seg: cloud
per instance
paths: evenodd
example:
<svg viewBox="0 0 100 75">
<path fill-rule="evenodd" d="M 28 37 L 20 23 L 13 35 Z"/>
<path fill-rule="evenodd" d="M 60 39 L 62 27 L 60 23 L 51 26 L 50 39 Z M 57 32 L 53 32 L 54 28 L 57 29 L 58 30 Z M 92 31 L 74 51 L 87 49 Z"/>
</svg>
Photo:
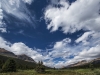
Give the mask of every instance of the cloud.
<svg viewBox="0 0 100 75">
<path fill-rule="evenodd" d="M 78 44 L 81 44 L 87 46 L 95 46 L 99 44 L 100 44 L 100 35 L 99 37 L 100 33 L 100 32 L 91 31 L 87 32 L 86 32 L 81 36 L 74 41 Z"/>
<path fill-rule="evenodd" d="M 21 0 L 24 1 L 26 3 L 30 4 L 35 0 Z"/>
<path fill-rule="evenodd" d="M 58 63 L 55 63 L 53 60 L 56 58 L 60 57 L 64 59 L 66 59 L 64 58 L 68 56 L 65 56 L 69 53 L 67 52 L 68 50 L 66 52 L 65 47 L 66 49 L 65 43 L 67 46 L 67 44 L 71 42 L 72 41 L 68 38 L 67 38 L 63 40 L 58 42 L 62 42 L 62 49 L 63 47 L 62 51 L 60 51 L 61 47 L 59 50 L 56 46 L 56 49 L 55 46 L 59 43 L 57 42 L 54 46 L 54 47 L 50 53 L 45 55 L 41 55 L 43 54 L 36 51 L 39 49 L 34 48 L 36 49 L 30 48 L 23 43 L 21 42 L 13 43 L 13 44 L 7 41 L 1 37 L 0 38 L 0 48 L 3 48 L 7 50 L 12 52 L 17 55 L 25 54 L 32 58 L 37 62 L 42 60 L 43 62 L 44 60 L 44 64 L 47 66 L 54 67 L 54 66 L 58 68 L 62 67 L 61 66 L 60 64 L 61 64 L 60 60 Z"/>
<path fill-rule="evenodd" d="M 31 49 L 33 48 L 30 48 L 23 43 L 21 42 L 16 43 L 12 44 L 11 48 L 12 52 L 16 54 L 17 55 L 25 54 L 29 56 L 30 57 L 31 57 L 37 62 L 43 59 L 43 56 L 37 52 L 38 51 Z"/>
<path fill-rule="evenodd" d="M 17 55 L 25 54 L 30 57 L 31 57 L 37 62 L 43 59 L 45 57 L 41 56 L 43 55 L 39 53 L 35 50 L 31 48 L 30 48 L 23 43 L 22 42 L 14 43 L 13 44 L 7 41 L 1 37 L 0 38 L 0 48 L 3 48 L 7 50 L 12 52 Z"/>
<path fill-rule="evenodd" d="M 99 48 L 100 50 L 100 45 L 96 45 L 98 46 L 91 47 L 90 49 L 81 51 L 81 52 L 72 59 L 66 62 L 66 65 L 68 65 L 79 62 L 79 61 L 86 60 L 88 61 L 93 59 L 98 58 L 100 57 L 100 52 Z"/>
<path fill-rule="evenodd" d="M 89 40 L 92 36 L 94 32 L 90 31 L 91 32 L 86 32 L 80 37 L 76 40 L 75 41 L 76 43 L 83 42 L 85 46 L 86 45 L 90 43 L 86 40 Z"/>
<path fill-rule="evenodd" d="M 84 50 L 81 52 L 80 52 L 78 57 L 76 58 L 81 57 L 82 58 L 83 56 L 84 59 L 88 59 L 88 58 L 92 59 L 100 56 L 100 52 L 99 54 L 100 50 L 99 52 L 100 46 L 100 45 L 96 45 L 98 46 L 92 47 L 88 50 Z"/>
<path fill-rule="evenodd" d="M 6 28 L 0 28 L 0 31 L 3 33 L 7 33 Z"/>
<path fill-rule="evenodd" d="M 54 44 L 54 49 L 61 49 L 61 47 L 65 46 L 69 43 L 71 43 L 71 39 L 67 38 L 65 39 L 61 40 L 63 41 L 56 42 L 55 46 Z"/>
<path fill-rule="evenodd" d="M 6 26 L 4 22 L 3 21 L 3 10 L 1 8 L 1 3 L 0 6 L 0 31 L 3 33 L 7 32 L 5 26 Z"/>
<path fill-rule="evenodd" d="M 96 31 L 100 31 L 100 22 L 99 24 L 100 18 L 100 13 L 99 15 L 100 11 L 99 12 L 100 8 L 100 0 L 95 0 L 97 1 L 91 0 L 77 0 L 70 5 L 68 1 L 67 3 L 66 0 L 59 0 L 61 1 L 56 4 L 61 6 L 62 7 L 57 7 L 50 5 L 45 9 L 44 17 L 46 21 L 47 25 L 48 23 L 47 29 L 51 29 L 51 32 L 55 31 L 59 29 L 59 27 L 61 27 L 63 32 L 67 34 L 68 33 L 73 33 L 82 29 L 83 30 L 89 30 Z"/>
<path fill-rule="evenodd" d="M 72 42 L 71 41 L 71 39 L 67 38 L 65 38 L 70 40 L 70 42 L 68 43 L 69 42 L 64 42 L 65 39 L 64 39 L 61 41 L 56 42 L 51 50 L 48 54 L 48 56 L 50 59 L 49 61 L 45 63 L 45 65 L 49 65 L 53 67 L 53 66 L 57 68 L 59 68 L 70 65 L 70 64 L 74 64 L 75 63 L 83 60 L 87 60 L 88 61 L 93 59 L 98 58 L 100 57 L 100 53 L 99 48 L 100 50 L 99 46 L 100 48 L 100 35 L 99 37 L 100 33 L 98 32 L 89 31 L 87 32 L 86 32 L 81 36 L 75 40 L 76 44 L 74 42 L 74 45 L 69 44 Z M 59 60 L 59 58 L 63 59 L 64 60 Z M 58 58 L 57 60 L 53 60 L 57 58 Z"/>
<path fill-rule="evenodd" d="M 84 45 L 84 43 L 82 42 L 78 44 L 77 42 L 78 45 L 74 45 L 72 46 L 70 45 L 71 41 L 71 39 L 70 38 L 66 38 L 62 40 L 55 43 L 53 47 L 54 48 L 48 49 L 46 49 L 47 51 L 45 55 L 41 54 L 43 53 L 38 52 L 38 50 L 41 51 L 41 49 L 31 48 L 30 48 L 26 45 L 24 43 L 20 42 L 11 43 L 1 37 L 0 38 L 0 48 L 5 48 L 7 50 L 12 52 L 17 55 L 24 54 L 25 54 L 32 58 L 37 62 L 42 60 L 46 66 L 59 68 L 72 64 L 82 60 L 90 60 L 96 58 L 98 58 L 100 55 L 99 48 L 100 50 L 100 44 L 98 40 L 98 39 L 100 40 L 100 38 L 99 33 L 97 34 L 98 33 L 94 33 L 90 39 L 88 41 L 92 44 Z M 85 33 L 89 33 L 91 32 L 87 32 Z M 97 39 L 97 40 L 93 40 L 93 39 Z M 60 60 L 59 59 L 60 58 L 63 60 Z M 58 59 L 59 60 L 57 60 L 54 59 Z M 79 38 L 81 38 L 80 36 Z"/>
<path fill-rule="evenodd" d="M 33 23 L 34 25 L 34 17 L 29 10 L 26 5 L 27 4 L 31 5 L 31 3 L 35 0 L 0 0 L 0 27 L 3 27 L 1 28 L 0 29 L 0 31 L 3 32 L 7 32 L 6 29 L 7 26 L 5 22 L 4 21 L 5 18 L 7 21 L 11 21 L 8 19 L 12 19 L 11 18 L 7 16 L 10 15 L 16 18 L 22 22 L 23 22 L 23 21 L 28 23 L 34 26 Z"/>
<path fill-rule="evenodd" d="M 52 4 L 56 4 L 60 1 L 58 0 L 51 0 L 51 1 Z"/>
<path fill-rule="evenodd" d="M 75 51 L 71 52 L 71 50 L 72 48 L 69 45 L 71 43 L 71 39 L 70 38 L 66 38 L 60 41 L 59 41 L 54 44 L 53 48 L 50 49 L 47 49 L 48 52 L 47 54 L 48 55 L 48 58 L 44 60 L 44 63 L 46 66 L 50 66 L 50 67 L 56 67 L 56 68 L 60 68 L 64 66 L 63 62 L 65 62 L 70 56 L 73 55 L 73 53 Z M 59 60 L 60 57 L 62 60 Z M 50 52 L 49 50 L 51 50 Z M 57 59 L 56 61 L 55 59 Z M 45 60 L 47 60 L 46 62 Z M 48 60 L 47 59 L 48 59 Z"/>
<path fill-rule="evenodd" d="M 0 38 L 0 48 L 6 48 L 4 49 L 10 50 L 11 43 L 9 42 L 8 42 L 1 37 Z"/>
<path fill-rule="evenodd" d="M 31 21 L 30 16 L 31 18 L 31 14 L 27 8 L 25 4 L 26 3 L 31 4 L 33 0 L 11 0 L 5 1 L 7 0 L 1 0 L 2 6 L 1 4 L 2 10 L 3 10 L 8 14 L 10 14 L 18 18 L 18 19 L 25 20 L 29 22 Z M 5 14 L 4 13 L 4 15 L 5 15 Z"/>
<path fill-rule="evenodd" d="M 64 61 L 62 62 L 57 63 L 54 65 L 58 64 L 56 67 L 58 67 L 59 63 L 61 65 L 63 66 L 78 62 L 79 61 L 86 60 L 90 60 L 96 58 L 98 58 L 100 55 L 99 51 L 100 41 L 100 0 L 95 0 L 97 1 L 91 0 L 77 0 L 74 2 L 70 4 L 68 1 L 64 0 L 59 0 L 53 1 L 51 0 L 51 4 L 46 8 L 44 14 L 44 18 L 46 22 L 47 26 L 47 29 L 51 30 L 51 32 L 53 32 L 59 30 L 59 28 L 66 34 L 71 33 L 75 33 L 77 31 L 81 30 L 85 31 L 82 36 L 79 37 L 75 40 L 74 45 L 71 45 L 67 43 L 64 44 L 62 41 L 56 43 L 52 49 L 52 51 L 48 54 L 50 55 L 54 58 L 61 57 L 65 57 Z M 66 55 L 62 54 L 65 53 L 62 51 L 67 51 Z"/>
<path fill-rule="evenodd" d="M 64 39 L 61 41 L 55 43 L 54 46 L 55 47 L 53 47 L 51 52 L 49 52 L 49 56 L 53 57 L 54 58 L 59 58 L 57 57 L 66 58 L 69 53 L 69 49 L 67 47 L 70 42 L 71 44 L 71 39 L 67 38 L 65 39 Z"/>
</svg>

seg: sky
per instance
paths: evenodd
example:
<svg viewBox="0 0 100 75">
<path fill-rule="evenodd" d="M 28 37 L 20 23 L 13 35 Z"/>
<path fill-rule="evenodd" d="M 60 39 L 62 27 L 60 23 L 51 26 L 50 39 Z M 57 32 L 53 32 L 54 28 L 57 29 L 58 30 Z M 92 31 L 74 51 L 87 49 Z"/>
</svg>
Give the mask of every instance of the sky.
<svg viewBox="0 0 100 75">
<path fill-rule="evenodd" d="M 61 68 L 78 62 L 83 60 L 87 60 L 87 61 L 98 58 L 100 57 L 100 0 L 0 0 L 0 47 L 12 52 L 17 55 L 25 54 L 30 57 L 34 59 L 36 62 L 41 61 L 43 61 L 44 65 L 51 67 Z"/>
</svg>

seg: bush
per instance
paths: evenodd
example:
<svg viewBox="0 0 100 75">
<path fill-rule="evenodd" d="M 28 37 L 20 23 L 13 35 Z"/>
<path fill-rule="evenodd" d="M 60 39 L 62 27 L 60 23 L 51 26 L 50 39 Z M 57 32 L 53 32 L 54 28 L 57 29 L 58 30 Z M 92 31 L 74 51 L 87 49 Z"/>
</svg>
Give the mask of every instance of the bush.
<svg viewBox="0 0 100 75">
<path fill-rule="evenodd" d="M 2 72 L 16 72 L 16 62 L 12 59 L 8 59 L 5 63 L 2 68 Z"/>
</svg>

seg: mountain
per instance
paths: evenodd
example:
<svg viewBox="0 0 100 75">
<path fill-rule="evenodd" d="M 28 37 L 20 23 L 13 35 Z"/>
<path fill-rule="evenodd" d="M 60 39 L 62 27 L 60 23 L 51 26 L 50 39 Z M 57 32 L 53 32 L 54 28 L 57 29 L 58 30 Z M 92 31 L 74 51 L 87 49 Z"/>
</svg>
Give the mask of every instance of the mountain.
<svg viewBox="0 0 100 75">
<path fill-rule="evenodd" d="M 19 69 L 34 69 L 37 65 L 37 63 L 31 58 L 26 55 L 16 55 L 13 53 L 2 48 L 0 48 L 0 70 L 4 64 L 7 60 L 13 58 L 16 62 L 18 70 Z"/>
<path fill-rule="evenodd" d="M 22 54 L 24 55 L 16 55 L 13 53 L 2 48 L 0 48 L 0 55 L 9 57 L 16 58 L 26 61 L 31 62 L 35 62 L 32 58 L 27 56 L 28 55 Z"/>
<path fill-rule="evenodd" d="M 7 60 L 12 58 L 16 61 L 17 67 L 17 69 L 26 69 L 24 70 L 29 69 L 35 69 L 38 64 L 30 57 L 28 57 L 28 56 L 24 54 L 22 55 L 16 55 L 13 53 L 2 48 L 0 48 L 0 70 L 4 64 Z M 52 69 L 50 67 L 44 66 L 46 69 Z"/>
<path fill-rule="evenodd" d="M 69 67 L 75 67 L 83 65 L 88 63 L 90 63 L 85 60 L 81 60 L 83 61 L 80 61 L 76 63 L 69 65 Z"/>
<path fill-rule="evenodd" d="M 24 54 L 22 55 L 17 55 L 17 58 L 20 59 L 30 62 L 35 62 L 33 59 Z"/>
<path fill-rule="evenodd" d="M 7 56 L 8 57 L 12 57 L 16 58 L 16 55 L 13 53 L 8 51 L 3 48 L 0 48 L 0 55 Z"/>
<path fill-rule="evenodd" d="M 93 64 L 94 67 L 100 67 L 100 58 L 97 58 L 89 61 L 83 60 L 73 64 L 66 66 L 69 68 L 89 68 L 91 63 L 92 64 Z"/>
</svg>

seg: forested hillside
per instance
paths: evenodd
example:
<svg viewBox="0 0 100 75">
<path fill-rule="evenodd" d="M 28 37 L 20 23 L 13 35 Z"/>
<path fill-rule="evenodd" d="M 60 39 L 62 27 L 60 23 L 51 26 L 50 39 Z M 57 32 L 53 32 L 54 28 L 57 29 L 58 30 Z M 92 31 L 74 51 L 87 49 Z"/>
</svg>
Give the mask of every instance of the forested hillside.
<svg viewBox="0 0 100 75">
<path fill-rule="evenodd" d="M 38 65 L 34 62 L 30 62 L 22 60 L 21 59 L 13 58 L 16 62 L 17 64 L 17 69 L 33 69 Z M 0 55 L 0 69 L 1 69 L 3 65 L 7 60 L 11 58 L 12 57 L 8 57 Z"/>
</svg>

